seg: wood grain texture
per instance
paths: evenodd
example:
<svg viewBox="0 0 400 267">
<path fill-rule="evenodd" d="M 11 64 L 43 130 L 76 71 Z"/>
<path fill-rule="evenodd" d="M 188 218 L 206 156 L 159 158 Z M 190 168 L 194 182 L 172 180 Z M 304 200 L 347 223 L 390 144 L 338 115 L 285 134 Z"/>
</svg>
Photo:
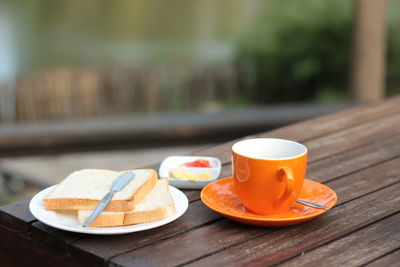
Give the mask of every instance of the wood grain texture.
<svg viewBox="0 0 400 267">
<path fill-rule="evenodd" d="M 315 157 L 308 160 L 307 175 L 310 179 L 316 180 L 320 182 L 323 182 L 335 177 L 346 174 L 353 171 L 387 160 L 400 154 L 400 133 L 392 133 L 389 131 L 385 134 L 385 138 L 380 138 L 357 147 L 337 153 L 325 154 L 324 158 L 319 160 Z M 222 168 L 221 173 L 221 177 L 232 176 L 231 165 L 229 164 L 225 164 Z M 312 146 L 314 141 L 309 141 Z M 315 142 L 319 142 L 317 139 Z"/>
<path fill-rule="evenodd" d="M 335 133 L 326 135 L 322 137 L 304 143 L 307 147 L 309 151 L 309 161 L 318 160 L 327 157 L 330 155 L 350 150 L 359 146 L 366 145 L 378 139 L 384 139 L 396 134 L 400 134 L 400 113 L 398 114 L 391 115 L 376 121 L 373 121 L 345 129 Z"/>
<path fill-rule="evenodd" d="M 184 264 L 199 266 L 264 266 L 277 263 L 290 264 L 297 262 L 316 263 L 322 259 L 332 259 L 342 252 L 344 261 L 331 261 L 340 265 L 366 263 L 372 266 L 396 266 L 400 242 L 396 242 L 399 230 L 397 225 L 400 208 L 400 127 L 400 96 L 386 101 L 364 106 L 285 127 L 255 136 L 287 138 L 303 142 L 309 147 L 310 155 L 307 177 L 326 184 L 336 191 L 339 197 L 338 203 L 331 211 L 311 221 L 285 228 L 263 228 L 241 224 L 224 218 L 204 206 L 199 199 L 199 190 L 184 190 L 191 202 L 185 215 L 174 222 L 156 229 L 124 235 L 112 236 L 87 236 L 60 231 L 37 222 L 28 211 L 28 202 L 0 207 L 0 233 L 8 245 L 0 245 L 0 256 L 11 255 L 7 260 L 24 265 L 28 260 L 44 258 L 45 252 L 50 253 L 57 250 L 49 259 L 49 264 L 66 265 L 77 262 L 100 266 L 110 264 L 125 266 L 170 266 Z M 230 146 L 234 141 L 196 152 L 200 155 L 220 156 L 225 162 L 220 176 L 231 176 L 230 155 Z M 21 248 L 27 249 L 25 259 L 18 259 L 24 255 L 16 253 Z M 371 252 L 374 243 L 379 244 L 380 250 Z M 347 255 L 344 248 L 352 245 L 353 249 Z M 367 257 L 361 257 L 364 253 L 368 253 Z M 35 246 L 34 250 L 27 247 Z"/>
<path fill-rule="evenodd" d="M 167 266 L 170 265 L 182 264 L 209 254 L 213 251 L 222 251 L 228 247 L 234 245 L 231 240 L 225 241 L 231 237 L 232 226 L 227 228 L 223 223 L 221 227 L 216 224 L 207 225 L 196 230 L 195 235 L 193 235 L 193 231 L 187 232 L 170 239 L 124 254 L 111 260 L 119 264 L 126 263 L 131 261 L 135 264 L 139 265 L 145 263 L 152 266 L 156 266 L 160 264 L 159 259 L 164 259 L 163 261 Z M 367 169 L 357 173 L 344 177 L 327 184 L 338 193 L 339 197 L 338 205 L 358 198 L 384 187 L 400 181 L 400 170 L 394 167 L 400 165 L 400 157 L 399 159 L 383 163 L 380 168 Z M 335 208 L 329 213 L 318 219 L 325 222 L 324 226 L 327 231 L 334 231 L 337 226 L 334 222 L 329 223 L 329 219 L 332 221 L 339 219 L 332 214 L 340 213 L 342 206 Z M 245 242 L 249 237 L 254 238 L 254 234 L 264 236 L 271 229 L 265 228 L 260 229 L 265 229 L 254 233 L 250 231 L 251 235 L 246 235 L 246 233 L 236 234 L 236 242 L 239 244 Z M 187 245 L 181 246 L 180 244 L 188 243 L 190 240 L 194 240 L 194 236 L 197 236 L 196 240 L 204 240 L 208 245 L 202 243 L 194 248 Z M 381 174 L 381 169 L 394 169 L 391 173 L 387 173 L 378 180 L 374 175 Z M 305 228 L 309 225 L 310 231 L 314 228 L 311 222 L 302 224 Z M 283 240 L 291 240 L 286 236 L 276 238 Z M 285 231 L 280 231 L 281 235 L 285 235 Z M 240 255 L 238 250 L 232 253 Z M 236 264 L 241 261 L 237 258 Z M 317 224 L 315 228 L 322 227 Z M 324 220 L 327 216 L 334 216 L 328 218 Z M 339 234 L 341 230 L 336 229 Z M 285 230 L 291 228 L 281 228 Z M 207 264 L 211 264 L 210 260 Z M 230 261 L 228 264 L 234 263 Z M 242 233 L 245 230 L 241 229 Z M 344 216 L 342 214 L 337 216 Z"/>
<path fill-rule="evenodd" d="M 210 223 L 221 218 L 221 216 L 204 206 L 201 201 L 196 201 L 191 204 L 187 212 L 183 216 L 173 223 L 157 228 L 125 235 L 107 236 L 95 236 L 73 242 L 71 245 L 71 254 L 73 255 L 76 250 L 86 251 L 102 259 L 107 259 L 116 255 L 122 253 L 141 247 L 157 243 L 161 240 L 175 236 Z"/>
<path fill-rule="evenodd" d="M 198 151 L 194 154 L 206 156 L 214 156 L 220 158 L 223 163 L 226 163 L 230 161 L 230 148 L 237 141 L 250 138 L 263 137 L 282 138 L 302 142 L 320 137 L 340 131 L 344 129 L 372 121 L 378 120 L 387 116 L 400 113 L 400 96 L 398 96 L 385 101 L 379 101 L 368 105 L 364 105 L 343 111 L 327 115 L 293 124 L 260 134 L 248 136 L 220 144 L 210 148 Z"/>
<path fill-rule="evenodd" d="M 128 262 L 134 266 L 175 266 L 208 254 L 221 250 L 221 248 L 227 247 L 253 238 L 265 234 L 266 231 L 273 231 L 273 228 L 268 229 L 241 224 L 233 221 L 224 219 L 208 226 L 196 229 L 183 234 L 176 237 L 161 241 L 151 246 L 147 246 L 132 252 L 124 254 L 113 259 L 111 262 L 124 266 L 128 264 Z"/>
<path fill-rule="evenodd" d="M 307 178 L 316 181 L 323 183 L 336 178 L 382 162 L 391 159 L 400 155 L 400 134 L 396 134 L 386 138 L 378 139 L 365 145 L 340 153 L 329 156 L 321 160 L 316 161 L 311 160 L 308 162 L 307 173 Z M 222 166 L 221 177 L 227 177 L 232 175 L 231 164 Z"/>
<path fill-rule="evenodd" d="M 400 138 L 397 134 L 394 138 L 383 139 L 377 142 L 364 146 L 359 147 L 358 149 L 347 151 L 344 153 L 335 155 L 336 160 L 327 159 L 326 161 L 330 162 L 330 169 L 333 169 L 331 175 L 318 177 L 315 180 L 322 182 L 326 181 L 347 173 L 355 172 L 359 169 L 368 168 L 365 170 L 346 177 L 346 180 L 339 180 L 329 184 L 333 188 L 337 191 L 340 197 L 338 201 L 346 201 L 352 198 L 358 192 L 348 192 L 347 184 L 350 183 L 363 184 L 363 186 L 359 185 L 359 190 L 366 190 L 364 191 L 359 191 L 359 195 L 361 195 L 377 188 L 393 183 L 397 181 L 396 176 L 396 166 L 400 164 L 399 160 L 390 161 L 376 167 L 376 174 L 385 173 L 385 170 L 390 170 L 385 177 L 381 177 L 385 181 L 381 183 L 373 185 L 373 181 L 370 185 L 369 180 L 365 180 L 365 176 L 373 173 L 368 167 L 371 165 L 387 160 L 400 154 L 398 139 Z M 314 165 L 316 170 L 325 169 L 325 161 L 317 161 Z M 351 162 L 342 168 L 343 162 L 349 161 Z M 230 166 L 228 165 L 223 168 L 230 172 Z M 309 173 L 310 177 L 314 177 L 312 169 Z M 318 167 L 320 162 L 324 166 Z M 385 149 L 380 149 L 380 147 L 385 147 Z M 86 240 L 82 242 L 90 242 Z"/>
<path fill-rule="evenodd" d="M 336 177 L 342 176 L 363 168 L 369 167 L 373 165 L 400 155 L 400 134 L 394 134 L 396 135 L 385 138 L 379 138 L 376 140 L 365 145 L 346 151 L 343 153 L 336 154 L 315 162 L 309 162 L 307 169 L 307 178 L 321 182 L 325 182 Z"/>
<path fill-rule="evenodd" d="M 284 262 L 283 266 L 302 266 L 306 265 L 311 266 L 325 265 L 330 266 L 361 266 L 397 248 L 400 243 L 400 214 L 398 213 L 366 227 L 360 230 L 338 239 L 328 244 L 309 251 L 304 252 L 299 256 L 291 260 Z"/>
<path fill-rule="evenodd" d="M 198 200 L 200 197 L 200 190 L 183 190 L 183 191 L 187 197 L 190 203 L 191 202 Z"/>
<path fill-rule="evenodd" d="M 345 171 L 350 172 L 358 171 L 358 168 L 366 168 L 371 164 L 375 164 L 381 161 L 384 161 L 394 156 L 398 156 L 400 152 L 398 149 L 399 145 L 397 142 L 398 138 L 396 135 L 395 138 L 383 140 L 384 144 L 380 144 L 380 142 L 375 143 L 353 150 L 348 151 L 345 153 L 336 155 L 338 159 L 330 162 L 332 169 L 340 169 L 344 161 L 352 159 L 353 160 L 345 169 L 347 170 L 340 172 L 335 172 L 338 174 L 343 175 Z M 363 179 L 365 173 L 370 173 L 371 171 L 367 169 L 366 171 L 356 174 L 354 178 L 353 176 L 348 177 L 348 181 L 358 181 Z M 382 167 L 378 167 L 379 172 L 386 168 L 396 170 L 395 165 L 399 163 L 397 160 L 393 163 L 385 163 Z M 332 174 L 331 176 L 323 176 L 319 179 L 315 180 L 322 182 L 337 177 Z M 395 182 L 391 179 L 386 179 L 385 182 L 379 185 L 384 185 Z M 344 192 L 342 200 L 345 200 L 351 197 L 347 192 Z M 343 184 L 337 188 L 346 188 L 347 181 Z M 367 153 L 371 153 L 371 157 L 367 159 L 364 158 Z M 374 186 L 367 186 L 366 190 L 374 189 Z M 389 149 L 378 149 L 382 146 L 391 148 Z M 230 170 L 230 166 L 224 166 L 224 169 Z M 81 241 L 90 243 L 91 241 L 87 240 Z M 311 170 L 310 174 L 313 178 L 313 173 Z M 107 254 L 107 258 L 113 255 Z M 339 195 L 343 194 L 341 190 Z M 361 159 L 356 158 L 361 156 Z"/>
<path fill-rule="evenodd" d="M 253 239 L 249 241 L 223 250 L 189 264 L 189 266 L 227 266 L 231 265 L 240 266 L 266 266 L 281 262 L 289 258 L 301 255 L 301 253 L 326 243 L 332 240 L 339 238 L 376 221 L 399 211 L 400 199 L 398 193 L 400 189 L 400 184 L 396 184 L 382 189 L 348 202 L 333 209 L 327 214 L 309 222 L 286 228 L 282 228 L 260 237 Z M 135 261 L 135 259 L 129 255 L 123 255 L 113 260 L 122 264 Z M 393 196 L 391 199 L 386 196 Z M 375 204 L 380 202 L 380 206 Z"/>
<path fill-rule="evenodd" d="M 5 266 L 15 266 L 16 264 L 17 254 L 19 249 L 17 240 L 18 238 L 18 231 L 13 231 L 15 230 L 0 225 L 0 234 L 2 241 L 0 244 L 0 258 Z"/>
<path fill-rule="evenodd" d="M 383 256 L 379 258 L 378 258 L 371 262 L 365 265 L 365 266 L 372 267 L 396 267 L 399 265 L 400 259 L 400 248 L 398 248 L 398 249 Z"/>
<path fill-rule="evenodd" d="M 394 159 L 374 166 L 338 179 L 332 181 L 325 184 L 334 189 L 338 196 L 338 204 L 349 201 L 355 198 L 369 193 L 373 191 L 381 188 L 387 186 L 400 182 L 400 171 L 397 166 L 400 166 L 400 156 Z"/>
<path fill-rule="evenodd" d="M 60 230 L 46 225 L 38 221 L 33 223 L 32 224 L 30 230 L 30 237 L 33 239 L 39 240 L 46 245 L 64 250 L 66 250 L 69 244 L 74 241 L 89 237 L 88 235 Z"/>
<path fill-rule="evenodd" d="M 0 226 L 11 229 L 14 231 L 18 231 L 21 234 L 28 236 L 29 234 L 30 223 L 36 221 L 36 219 L 29 211 L 29 205 L 30 199 L 25 200 L 16 203 L 10 204 L 0 207 Z"/>
<path fill-rule="evenodd" d="M 69 259 L 67 250 L 45 244 L 40 241 L 42 240 L 27 237 L 18 233 L 17 231 L 13 232 L 6 228 L 0 226 L 0 234 L 1 238 L 0 249 L 1 266 L 52 266 L 56 267 L 63 266 L 85 266 L 94 262 Z"/>
</svg>

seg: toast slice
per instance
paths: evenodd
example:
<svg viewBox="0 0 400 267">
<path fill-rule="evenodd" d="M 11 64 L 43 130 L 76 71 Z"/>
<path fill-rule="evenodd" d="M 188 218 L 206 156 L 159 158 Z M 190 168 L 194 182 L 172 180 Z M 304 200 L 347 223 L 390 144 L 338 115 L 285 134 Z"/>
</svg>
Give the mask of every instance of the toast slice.
<svg viewBox="0 0 400 267">
<path fill-rule="evenodd" d="M 45 210 L 63 210 L 67 209 L 78 210 L 93 210 L 104 196 L 110 189 L 114 181 L 122 172 L 110 170 L 96 169 L 83 169 L 70 174 L 53 189 L 44 199 Z M 157 174 L 154 170 L 148 169 L 131 170 L 137 175 L 123 189 L 115 193 L 112 199 L 105 210 L 123 212 L 131 210 L 152 190 L 157 181 Z"/>
<path fill-rule="evenodd" d="M 170 193 L 167 179 L 159 179 L 153 189 L 145 197 L 141 202 L 139 202 L 133 210 L 126 212 L 110 212 L 104 211 L 89 225 L 93 227 L 103 227 L 118 226 L 136 224 L 156 221 L 168 218 L 175 213 L 175 209 L 173 199 Z M 84 210 L 78 210 L 78 221 L 81 226 L 88 218 L 92 211 Z"/>
</svg>

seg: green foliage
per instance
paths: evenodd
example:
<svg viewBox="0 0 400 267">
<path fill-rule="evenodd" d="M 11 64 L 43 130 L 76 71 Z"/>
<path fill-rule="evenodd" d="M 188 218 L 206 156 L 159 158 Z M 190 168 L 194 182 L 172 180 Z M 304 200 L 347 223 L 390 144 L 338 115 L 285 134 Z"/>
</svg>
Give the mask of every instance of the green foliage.
<svg viewBox="0 0 400 267">
<path fill-rule="evenodd" d="M 386 57 L 387 61 L 386 70 L 386 82 L 387 96 L 391 96 L 393 95 L 400 94 L 400 33 L 399 29 L 400 23 L 400 18 L 398 15 L 400 11 L 400 1 L 394 0 L 388 1 L 387 12 L 387 43 L 388 41 Z"/>
<path fill-rule="evenodd" d="M 246 76 L 252 89 L 247 91 L 251 99 L 260 103 L 270 102 L 301 101 L 317 99 L 324 100 L 331 98 L 346 98 L 348 78 L 350 67 L 351 39 L 351 18 L 348 5 L 342 1 L 339 9 L 337 4 L 333 4 L 323 1 L 325 5 L 313 4 L 319 2 L 302 1 L 303 7 L 291 2 L 290 11 L 274 13 L 268 11 L 264 19 L 264 26 L 260 21 L 259 26 L 250 36 L 246 36 L 238 52 L 238 58 L 243 70 L 247 72 Z M 290 3 L 284 1 L 282 6 L 283 10 Z M 266 24 L 270 21 L 274 24 Z"/>
</svg>

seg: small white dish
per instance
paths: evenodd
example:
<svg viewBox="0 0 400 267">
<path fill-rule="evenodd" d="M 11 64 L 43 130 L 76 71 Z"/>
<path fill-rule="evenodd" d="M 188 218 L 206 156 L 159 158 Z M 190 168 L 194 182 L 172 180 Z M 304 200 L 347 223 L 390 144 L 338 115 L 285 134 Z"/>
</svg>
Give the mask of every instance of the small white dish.
<svg viewBox="0 0 400 267">
<path fill-rule="evenodd" d="M 41 191 L 32 198 L 29 205 L 29 209 L 33 216 L 43 223 L 52 227 L 68 231 L 89 234 L 106 235 L 123 234 L 146 230 L 164 225 L 175 220 L 184 214 L 188 207 L 188 200 L 185 194 L 176 188 L 171 186 L 170 187 L 170 191 L 174 201 L 175 209 L 175 215 L 163 220 L 147 223 L 126 226 L 114 227 L 106 227 L 102 228 L 98 227 L 82 227 L 78 222 L 76 212 L 72 211 L 61 212 L 51 211 L 47 211 L 44 207 L 43 198 L 51 191 L 54 186 L 51 186 Z"/>
<path fill-rule="evenodd" d="M 178 188 L 183 189 L 201 189 L 209 183 L 215 180 L 219 177 L 221 170 L 221 161 L 217 158 L 213 157 L 195 156 L 171 156 L 164 159 L 160 166 L 159 171 L 159 177 L 169 179 L 169 184 Z M 210 179 L 198 181 L 193 181 L 189 179 L 175 179 L 170 177 L 170 171 L 178 168 L 182 168 L 189 171 L 195 173 L 206 172 L 210 171 L 212 176 Z M 210 162 L 211 168 L 197 167 L 182 167 L 181 165 L 185 163 L 192 162 L 199 159 L 207 160 Z"/>
</svg>

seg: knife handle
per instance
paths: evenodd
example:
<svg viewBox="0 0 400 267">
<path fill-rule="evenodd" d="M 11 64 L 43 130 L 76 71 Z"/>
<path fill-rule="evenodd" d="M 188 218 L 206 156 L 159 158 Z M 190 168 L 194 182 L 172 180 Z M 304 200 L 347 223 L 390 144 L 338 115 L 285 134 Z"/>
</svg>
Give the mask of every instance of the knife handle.
<svg viewBox="0 0 400 267">
<path fill-rule="evenodd" d="M 109 191 L 101 200 L 89 217 L 87 221 L 81 226 L 86 227 L 91 224 L 94 219 L 102 212 L 111 200 L 113 196 L 114 192 L 113 191 Z"/>
</svg>

